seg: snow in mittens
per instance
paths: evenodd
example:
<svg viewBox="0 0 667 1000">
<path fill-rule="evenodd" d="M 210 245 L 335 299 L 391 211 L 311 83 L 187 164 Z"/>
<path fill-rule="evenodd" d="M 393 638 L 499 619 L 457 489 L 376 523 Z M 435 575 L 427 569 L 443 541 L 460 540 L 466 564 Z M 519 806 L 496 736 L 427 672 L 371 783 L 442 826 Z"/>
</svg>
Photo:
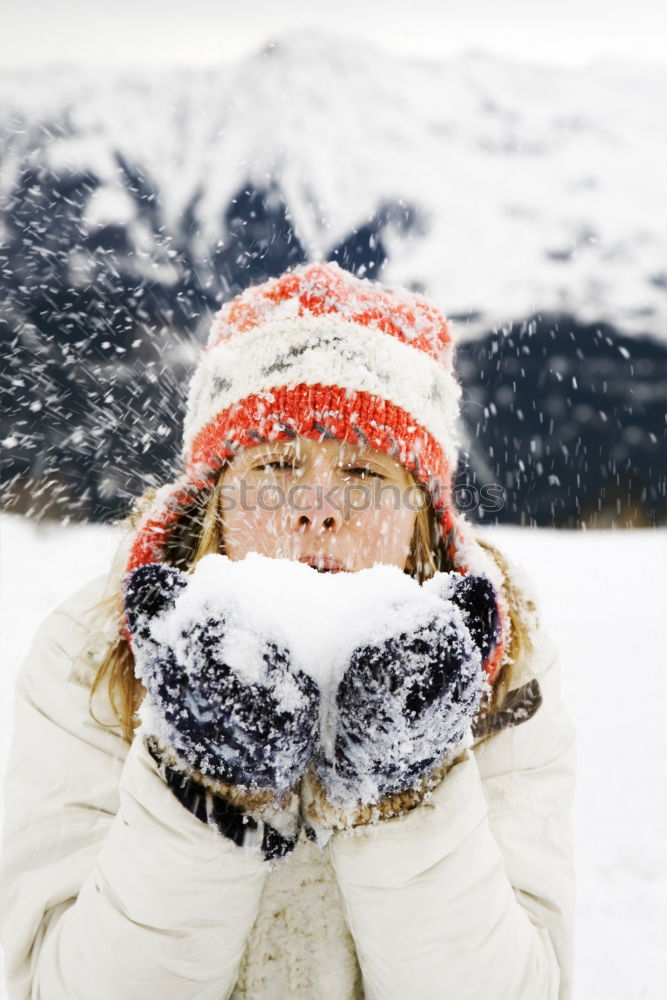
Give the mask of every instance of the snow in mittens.
<svg viewBox="0 0 667 1000">
<path fill-rule="evenodd" d="M 171 648 L 180 662 L 188 663 L 188 643 L 198 623 L 214 619 L 223 623 L 216 636 L 215 657 L 232 669 L 240 681 L 249 685 L 265 683 L 267 666 L 263 655 L 269 642 L 288 650 L 293 671 L 302 671 L 314 679 L 321 692 L 321 739 L 327 755 L 332 752 L 335 726 L 334 711 L 336 690 L 355 650 L 368 645 L 379 646 L 388 639 L 422 628 L 437 619 L 440 625 L 450 623 L 453 633 L 466 635 L 476 667 L 480 656 L 470 642 L 461 611 L 455 605 L 438 597 L 436 586 L 424 587 L 397 567 L 381 564 L 353 573 L 321 573 L 306 564 L 287 559 L 273 559 L 252 552 L 236 562 L 221 554 L 209 554 L 199 561 L 191 574 L 182 578 L 187 585 L 177 590 L 173 606 L 149 622 L 150 637 L 161 646 Z M 284 711 L 296 710 L 301 693 L 290 682 L 289 672 L 280 682 L 276 693 Z M 148 706 L 143 707 L 142 718 L 147 721 Z"/>
</svg>

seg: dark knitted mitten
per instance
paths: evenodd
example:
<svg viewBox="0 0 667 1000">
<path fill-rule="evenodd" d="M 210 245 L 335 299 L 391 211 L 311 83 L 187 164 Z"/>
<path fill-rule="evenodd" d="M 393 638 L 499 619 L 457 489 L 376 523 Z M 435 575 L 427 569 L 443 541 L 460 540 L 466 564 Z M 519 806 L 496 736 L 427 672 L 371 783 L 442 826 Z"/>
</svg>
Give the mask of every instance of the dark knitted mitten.
<svg viewBox="0 0 667 1000">
<path fill-rule="evenodd" d="M 125 586 L 126 617 L 135 659 L 135 671 L 147 690 L 142 712 L 151 752 L 183 779 L 182 785 L 191 782 L 251 816 L 282 816 L 288 829 L 294 825 L 286 820 L 291 792 L 313 755 L 317 740 L 320 694 L 315 680 L 292 665 L 288 649 L 270 640 L 260 641 L 245 625 L 237 607 L 230 607 L 228 618 L 211 615 L 205 604 L 198 608 L 188 602 L 188 576 L 161 564 L 148 564 L 130 573 Z M 210 813 L 220 812 L 219 803 L 212 803 Z"/>
<path fill-rule="evenodd" d="M 471 635 L 481 654 L 482 661 L 486 660 L 496 644 L 499 634 L 499 617 L 495 591 L 490 581 L 484 576 L 463 575 L 455 573 L 438 573 L 425 584 L 426 591 L 437 594 L 442 600 L 450 601 L 460 609 Z"/>
<path fill-rule="evenodd" d="M 498 618 L 493 590 L 483 577 L 461 582 L 440 581 L 451 596 L 434 600 L 432 591 L 424 602 L 422 618 L 408 630 L 399 630 L 378 643 L 370 643 L 355 649 L 338 688 L 336 700 L 337 715 L 334 738 L 330 746 L 321 751 L 314 769 L 320 788 L 309 784 L 312 812 L 326 821 L 337 815 L 334 825 L 352 825 L 379 816 L 395 814 L 417 803 L 455 757 L 477 711 L 486 685 L 481 660 L 490 646 Z M 322 792 L 334 810 L 322 810 Z"/>
</svg>

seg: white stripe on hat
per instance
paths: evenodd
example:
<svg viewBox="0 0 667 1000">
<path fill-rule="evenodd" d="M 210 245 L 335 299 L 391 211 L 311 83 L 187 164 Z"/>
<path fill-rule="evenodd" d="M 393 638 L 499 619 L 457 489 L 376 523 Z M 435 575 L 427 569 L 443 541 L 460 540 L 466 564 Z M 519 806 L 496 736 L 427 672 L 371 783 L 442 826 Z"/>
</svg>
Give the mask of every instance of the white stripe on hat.
<svg viewBox="0 0 667 1000">
<path fill-rule="evenodd" d="M 451 370 L 451 347 L 442 363 L 390 334 L 331 315 L 319 316 L 311 315 L 268 323 L 226 339 L 204 352 L 192 380 L 185 422 L 184 445 L 187 457 L 196 435 L 223 411 L 250 395 L 282 387 L 293 387 L 300 384 L 318 384 L 365 392 L 389 401 L 408 413 L 432 434 L 444 452 L 451 469 L 456 467 L 458 443 L 458 405 L 461 389 Z"/>
</svg>

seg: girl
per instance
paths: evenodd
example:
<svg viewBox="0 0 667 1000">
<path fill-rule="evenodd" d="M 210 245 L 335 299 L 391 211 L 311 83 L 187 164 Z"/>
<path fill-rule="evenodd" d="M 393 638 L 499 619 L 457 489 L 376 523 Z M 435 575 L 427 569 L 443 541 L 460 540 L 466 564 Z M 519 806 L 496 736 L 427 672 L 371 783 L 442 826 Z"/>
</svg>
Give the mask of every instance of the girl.
<svg viewBox="0 0 667 1000">
<path fill-rule="evenodd" d="M 77 998 L 425 998 L 553 1000 L 571 996 L 573 880 L 569 816 L 573 777 L 573 731 L 559 700 L 555 650 L 540 630 L 534 602 L 498 550 L 479 539 L 451 503 L 460 389 L 454 376 L 452 333 L 441 315 L 421 297 L 353 277 L 332 264 L 309 264 L 246 291 L 220 309 L 191 384 L 185 423 L 185 471 L 180 479 L 139 504 L 126 549 L 110 580 L 87 585 L 44 623 L 18 680 L 14 741 L 6 788 L 3 929 L 10 997 Z M 348 620 L 355 642 L 333 650 L 341 663 L 332 698 L 300 649 L 300 628 L 281 628 L 281 584 L 304 600 L 303 631 L 317 632 L 308 618 L 308 589 L 353 596 Z M 384 598 L 404 592 L 405 605 Z"/>
</svg>

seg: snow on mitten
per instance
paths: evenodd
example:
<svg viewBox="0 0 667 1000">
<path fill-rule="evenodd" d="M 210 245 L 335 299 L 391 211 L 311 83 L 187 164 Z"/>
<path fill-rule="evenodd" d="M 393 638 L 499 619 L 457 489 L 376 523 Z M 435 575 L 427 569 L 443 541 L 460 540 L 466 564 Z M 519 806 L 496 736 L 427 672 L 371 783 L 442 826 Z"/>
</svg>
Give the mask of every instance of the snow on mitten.
<svg viewBox="0 0 667 1000">
<path fill-rule="evenodd" d="M 427 600 L 416 610 L 412 608 L 410 625 L 381 640 L 356 648 L 338 687 L 336 699 L 337 716 L 332 747 L 323 748 L 306 788 L 308 821 L 319 838 L 323 828 L 348 827 L 399 814 L 417 805 L 428 791 L 437 785 L 459 755 L 487 684 L 482 663 L 493 643 L 497 625 L 497 611 L 493 589 L 485 578 L 459 577 L 460 583 L 441 573 L 435 587 L 422 591 Z"/>
<path fill-rule="evenodd" d="M 260 842 L 266 856 L 286 853 L 296 840 L 298 798 L 293 790 L 314 753 L 317 739 L 320 694 L 315 681 L 292 664 L 288 647 L 254 633 L 233 600 L 221 615 L 219 593 L 210 603 L 188 576 L 161 564 L 149 564 L 132 571 L 125 584 L 125 608 L 137 675 L 147 689 L 140 713 L 150 752 L 158 762 L 170 787 L 190 810 L 246 846 Z"/>
<path fill-rule="evenodd" d="M 485 576 L 463 575 L 455 573 L 437 573 L 423 585 L 425 592 L 434 594 L 457 605 L 463 613 L 464 619 L 473 639 L 480 650 L 482 661 L 486 661 L 495 646 L 499 636 L 499 616 L 495 593 L 492 583 Z"/>
</svg>

